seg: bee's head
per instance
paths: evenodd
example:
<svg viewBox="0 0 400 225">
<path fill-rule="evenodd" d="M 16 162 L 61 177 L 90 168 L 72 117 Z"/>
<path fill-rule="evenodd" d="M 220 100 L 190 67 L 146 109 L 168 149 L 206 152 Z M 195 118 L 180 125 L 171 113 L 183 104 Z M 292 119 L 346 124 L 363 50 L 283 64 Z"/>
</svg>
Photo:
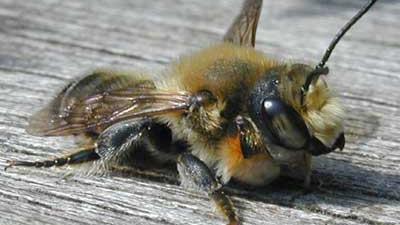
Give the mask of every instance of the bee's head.
<svg viewBox="0 0 400 225">
<path fill-rule="evenodd" d="M 331 92 L 321 75 L 327 75 L 329 71 L 325 65 L 335 47 L 344 35 L 376 2 L 376 0 L 370 0 L 364 7 L 339 30 L 325 52 L 321 60 L 315 68 L 306 65 L 298 64 L 278 67 L 266 72 L 265 79 L 256 84 L 250 96 L 249 107 L 249 113 L 261 132 L 266 142 L 272 144 L 278 145 L 287 149 L 299 150 L 303 149 L 314 155 L 318 155 L 328 153 L 338 148 L 343 148 L 345 143 L 343 131 L 344 112 L 342 108 L 335 97 L 333 97 Z"/>
<path fill-rule="evenodd" d="M 301 64 L 293 64 L 295 65 L 278 67 L 267 72 L 265 78 L 256 84 L 250 96 L 249 103 L 249 112 L 251 117 L 264 137 L 265 142 L 283 147 L 287 149 L 298 150 L 305 150 L 314 155 L 318 155 L 328 153 L 338 148 L 342 149 L 344 146 L 343 123 L 344 113 L 336 98 L 332 94 L 325 81 L 322 77 L 312 74 L 313 69 L 309 66 Z M 306 84 L 308 87 L 304 88 Z"/>
</svg>

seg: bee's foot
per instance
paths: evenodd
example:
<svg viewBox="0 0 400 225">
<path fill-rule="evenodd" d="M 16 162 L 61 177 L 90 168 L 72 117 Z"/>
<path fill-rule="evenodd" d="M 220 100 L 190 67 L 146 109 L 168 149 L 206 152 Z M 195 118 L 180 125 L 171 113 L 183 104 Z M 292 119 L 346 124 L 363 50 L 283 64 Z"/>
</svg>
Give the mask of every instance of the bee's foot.
<svg viewBox="0 0 400 225">
<path fill-rule="evenodd" d="M 37 167 L 38 162 L 23 161 L 13 160 L 8 160 L 5 162 L 9 164 L 4 167 L 4 171 L 5 171 L 10 168 L 16 166 L 26 166 L 30 167 L 31 166 L 35 166 Z"/>
<path fill-rule="evenodd" d="M 16 165 L 17 163 L 17 161 L 15 160 L 6 160 L 7 165 L 4 167 L 4 171 L 7 171 L 7 169 L 12 167 Z"/>
</svg>

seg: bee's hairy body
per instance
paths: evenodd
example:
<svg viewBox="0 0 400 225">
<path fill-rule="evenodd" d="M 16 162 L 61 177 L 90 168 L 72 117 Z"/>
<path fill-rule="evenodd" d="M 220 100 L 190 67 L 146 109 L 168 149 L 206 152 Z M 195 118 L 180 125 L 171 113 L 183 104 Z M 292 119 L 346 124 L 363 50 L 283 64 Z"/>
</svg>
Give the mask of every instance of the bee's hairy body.
<svg viewBox="0 0 400 225">
<path fill-rule="evenodd" d="M 87 137 L 87 142 L 80 144 L 82 148 L 74 153 L 51 160 L 37 161 L 11 161 L 7 168 L 13 166 L 46 167 L 69 165 L 93 162 L 92 171 L 123 168 L 121 166 L 138 166 L 136 159 L 144 156 L 159 162 L 176 164 L 182 186 L 192 188 L 206 193 L 231 225 L 239 225 L 239 220 L 231 202 L 222 187 L 232 179 L 253 187 L 270 183 L 281 174 L 304 179 L 306 188 L 310 183 L 312 157 L 344 148 L 345 140 L 343 129 L 344 111 L 325 81 L 319 76 L 328 74 L 329 70 L 325 65 L 334 47 L 344 34 L 377 0 L 372 0 L 355 15 L 335 37 L 318 65 L 314 68 L 307 65 L 282 62 L 270 58 L 254 49 L 257 25 L 262 6 L 262 0 L 246 0 L 241 11 L 225 34 L 222 42 L 181 58 L 175 62 L 157 78 L 138 73 L 124 73 L 106 70 L 99 70 L 70 83 L 44 108 L 31 117 L 26 132 L 40 136 L 66 136 L 70 135 Z"/>
<path fill-rule="evenodd" d="M 156 82 L 158 89 L 173 91 L 184 91 L 194 94 L 201 91 L 208 91 L 216 97 L 217 101 L 205 109 L 200 108 L 198 112 L 193 112 L 189 117 L 186 113 L 161 116 L 160 120 L 169 124 L 176 138 L 185 140 L 189 143 L 191 152 L 198 157 L 210 167 L 215 169 L 217 175 L 221 177 L 223 182 L 228 182 L 232 177 L 241 182 L 252 185 L 263 185 L 268 183 L 278 176 L 280 171 L 280 164 L 289 164 L 297 169 L 302 169 L 305 177 L 308 165 L 304 162 L 307 153 L 287 151 L 272 144 L 268 146 L 269 154 L 260 154 L 247 158 L 243 157 L 241 146 L 237 131 L 232 131 L 233 122 L 238 115 L 248 116 L 248 109 L 247 104 L 250 93 L 255 85 L 262 79 L 267 79 L 271 71 L 278 74 L 282 81 L 281 96 L 287 103 L 295 106 L 304 117 L 308 118 L 310 129 L 316 123 L 323 129 L 312 131 L 320 134 L 323 142 L 332 144 L 342 130 L 343 111 L 340 105 L 331 95 L 325 84 L 319 83 L 312 92 L 308 95 L 310 104 L 307 111 L 302 110 L 296 98 L 299 99 L 299 93 L 293 93 L 304 80 L 297 78 L 292 81 L 284 76 L 301 76 L 297 74 L 286 74 L 296 67 L 300 67 L 300 65 L 283 64 L 251 48 L 238 46 L 228 43 L 223 43 L 208 48 L 192 55 L 179 59 L 167 72 L 167 79 Z M 324 93 L 316 97 L 314 92 Z M 273 154 L 279 159 L 273 159 L 270 154 Z M 325 123 L 324 121 L 335 121 L 331 124 Z M 315 122 L 319 117 L 325 118 Z M 330 109 L 323 111 L 324 108 Z"/>
<path fill-rule="evenodd" d="M 231 125 L 235 117 L 240 113 L 246 111 L 246 96 L 250 90 L 245 90 L 256 83 L 268 69 L 278 66 L 277 62 L 268 59 L 261 53 L 253 49 L 226 43 L 208 48 L 190 56 L 183 58 L 173 65 L 169 71 L 170 75 L 165 83 L 160 83 L 159 88 L 164 89 L 177 88 L 194 94 L 205 90 L 210 92 L 216 97 L 217 102 L 206 109 L 201 109 L 207 113 L 195 113 L 190 117 L 180 114 L 165 118 L 178 138 L 183 138 L 189 142 L 191 152 L 202 160 L 211 168 L 215 168 L 218 175 L 226 182 L 232 177 L 249 184 L 254 185 L 264 184 L 276 177 L 280 168 L 273 162 L 271 157 L 265 154 L 244 159 L 240 148 L 240 144 L 237 135 L 226 128 Z"/>
</svg>

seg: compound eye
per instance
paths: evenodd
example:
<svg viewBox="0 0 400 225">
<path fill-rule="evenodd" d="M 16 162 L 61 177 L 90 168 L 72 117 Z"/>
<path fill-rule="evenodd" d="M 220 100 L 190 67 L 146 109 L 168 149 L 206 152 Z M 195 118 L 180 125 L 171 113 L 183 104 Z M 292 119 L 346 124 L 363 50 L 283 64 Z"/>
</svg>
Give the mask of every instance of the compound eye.
<svg viewBox="0 0 400 225">
<path fill-rule="evenodd" d="M 306 147 L 310 138 L 310 134 L 304 121 L 300 115 L 290 106 L 284 102 L 277 98 L 268 98 L 263 101 L 261 111 L 261 118 L 265 129 L 263 129 L 267 137 L 271 138 L 274 143 L 283 147 L 294 150 L 298 149 L 302 149 Z"/>
</svg>

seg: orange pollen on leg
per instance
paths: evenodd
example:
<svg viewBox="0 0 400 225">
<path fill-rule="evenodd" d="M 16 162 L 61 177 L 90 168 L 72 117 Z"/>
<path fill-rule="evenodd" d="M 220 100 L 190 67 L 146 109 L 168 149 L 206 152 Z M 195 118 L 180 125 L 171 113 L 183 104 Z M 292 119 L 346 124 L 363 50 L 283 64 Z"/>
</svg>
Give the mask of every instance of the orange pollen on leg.
<svg viewBox="0 0 400 225">
<path fill-rule="evenodd" d="M 233 168 L 237 166 L 241 163 L 244 158 L 242 152 L 240 140 L 239 135 L 234 136 L 236 137 L 231 137 L 227 138 L 226 143 L 227 143 L 226 154 L 225 156 L 228 162 L 228 166 L 229 168 Z"/>
</svg>

